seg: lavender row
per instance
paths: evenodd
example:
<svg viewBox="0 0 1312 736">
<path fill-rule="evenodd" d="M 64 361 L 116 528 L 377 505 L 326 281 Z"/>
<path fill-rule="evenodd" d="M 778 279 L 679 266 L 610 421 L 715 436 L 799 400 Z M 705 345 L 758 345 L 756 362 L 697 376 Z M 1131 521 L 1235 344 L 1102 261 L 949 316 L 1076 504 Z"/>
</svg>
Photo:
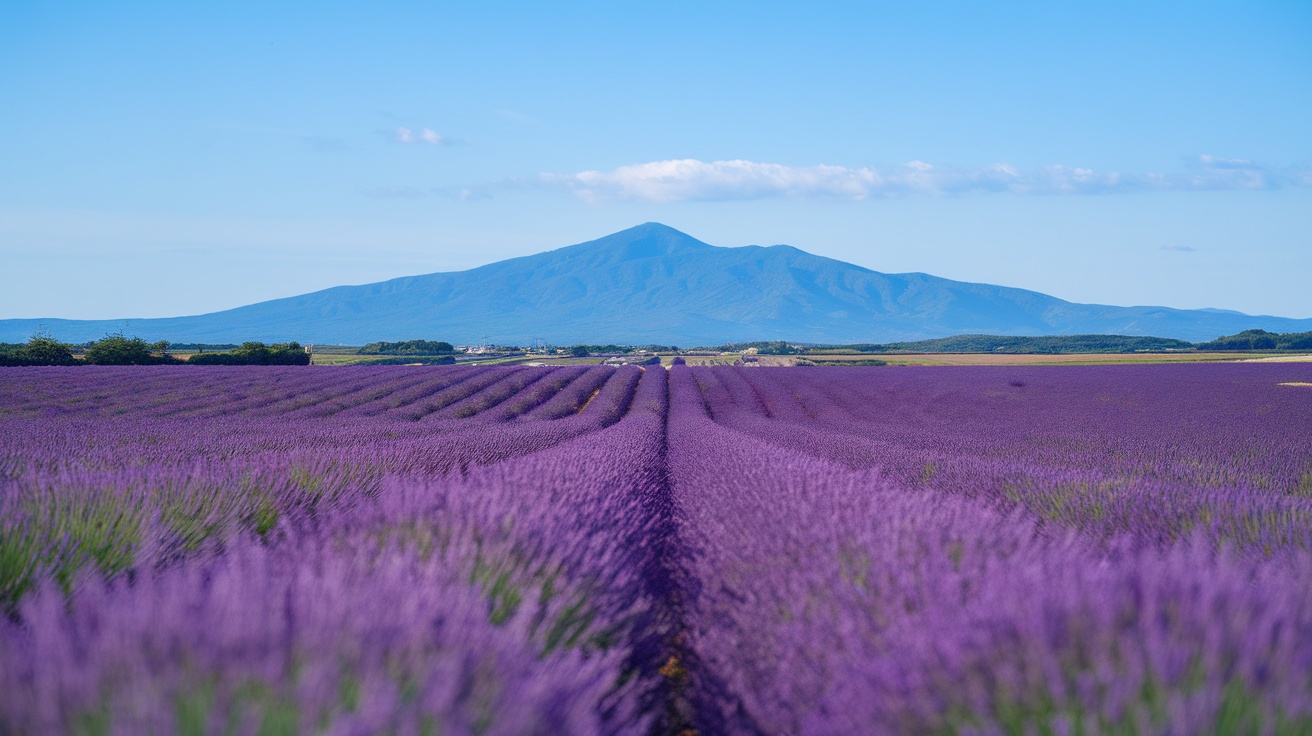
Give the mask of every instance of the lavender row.
<svg viewBox="0 0 1312 736">
<path fill-rule="evenodd" d="M 851 370 L 799 371 L 711 369 L 694 373 L 701 399 L 717 421 L 773 443 L 856 469 L 867 469 L 905 485 L 964 495 L 1006 509 L 1021 505 L 1042 521 L 1083 529 L 1103 539 L 1127 534 L 1160 547 L 1200 530 L 1218 545 L 1234 545 L 1267 557 L 1284 549 L 1312 549 L 1312 392 L 1295 384 L 1312 375 L 1307 366 L 1220 365 L 1122 367 L 873 371 Z"/>
<path fill-rule="evenodd" d="M 1312 727 L 1312 555 L 1292 551 L 1271 562 L 1218 552 L 1205 536 L 1187 535 L 1163 552 L 1121 538 L 1095 546 L 1083 535 L 1043 529 L 1031 516 L 962 496 L 916 487 L 804 453 L 720 423 L 730 405 L 707 401 L 705 372 L 676 368 L 671 377 L 669 463 L 688 568 L 684 621 L 691 681 L 687 689 L 702 722 L 716 732 L 807 733 L 1109 733 L 1297 733 Z"/>
<path fill-rule="evenodd" d="M 0 386 L 0 600 L 10 617 L 0 628 L 0 731 L 591 733 L 697 730 L 707 733 L 1110 732 L 1301 732 L 1312 729 L 1312 563 L 1305 475 L 1312 469 L 1312 399 L 1306 366 L 1246 366 L 1140 368 L 784 370 L 674 369 L 651 369 L 407 368 L 58 371 L 10 370 Z"/>
<path fill-rule="evenodd" d="M 187 375 L 167 366 L 145 372 L 128 368 L 97 368 L 94 375 L 77 375 L 68 371 L 20 370 L 0 384 L 0 418 L 61 417 L 108 418 L 118 416 L 210 419 L 233 415 L 296 418 L 328 417 L 339 413 L 366 416 L 384 415 L 396 419 L 471 418 L 491 409 L 500 409 L 484 420 L 503 421 L 515 418 L 552 399 L 583 372 L 590 372 L 589 383 L 609 376 L 614 369 L 493 367 L 355 367 L 348 368 L 268 368 L 256 370 L 215 366 Z M 523 389 L 543 378 L 535 392 Z M 513 395 L 514 409 L 502 404 Z M 542 418 L 559 418 L 569 411 Z"/>
<path fill-rule="evenodd" d="M 283 515 L 308 513 L 343 496 L 372 497 L 384 477 L 438 478 L 538 452 L 615 424 L 628 410 L 640 370 L 605 368 L 607 382 L 588 410 L 552 421 L 492 422 L 447 427 L 440 423 L 416 423 L 382 417 L 342 416 L 331 421 L 273 419 L 247 414 L 228 415 L 197 422 L 190 418 L 143 418 L 130 422 L 67 416 L 62 419 L 12 419 L 0 424 L 0 606 L 11 607 L 42 574 L 66 581 L 73 572 L 89 568 L 111 576 L 135 567 L 176 559 L 245 531 L 264 535 Z"/>
<path fill-rule="evenodd" d="M 237 529 L 220 544 L 171 545 L 170 517 L 196 524 L 241 514 L 241 509 L 176 509 L 167 504 L 180 498 L 136 488 L 77 488 L 74 470 L 49 471 L 47 494 L 28 493 L 16 508 L 34 505 L 68 517 L 54 525 L 98 527 L 125 508 L 132 517 L 124 557 L 106 560 L 117 570 L 72 570 L 63 576 L 40 571 L 9 623 L 0 625 L 0 723 L 14 732 L 288 731 L 442 733 L 638 733 L 648 731 L 665 678 L 658 673 L 667 624 L 654 539 L 662 537 L 664 374 L 639 382 L 640 370 L 613 371 L 616 389 L 595 399 L 595 414 L 608 418 L 577 438 L 445 478 L 412 469 L 371 478 L 368 484 L 321 479 L 327 486 L 268 489 L 281 513 L 263 530 Z M 243 493 L 190 487 L 177 492 L 183 501 L 241 506 Z M 28 517 L 27 526 L 49 525 L 55 519 Z M 309 493 L 315 503 L 289 503 Z M 180 478 L 158 475 L 166 485 Z"/>
</svg>

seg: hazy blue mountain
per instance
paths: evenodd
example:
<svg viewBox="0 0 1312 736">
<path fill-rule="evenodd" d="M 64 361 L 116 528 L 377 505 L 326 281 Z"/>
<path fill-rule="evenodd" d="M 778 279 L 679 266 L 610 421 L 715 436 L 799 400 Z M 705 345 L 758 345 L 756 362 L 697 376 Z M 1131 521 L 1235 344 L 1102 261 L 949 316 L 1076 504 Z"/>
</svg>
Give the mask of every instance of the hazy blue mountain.
<svg viewBox="0 0 1312 736">
<path fill-rule="evenodd" d="M 948 280 L 921 273 L 885 274 L 785 246 L 714 247 L 664 225 L 649 223 L 593 241 L 461 272 L 428 274 L 357 286 L 345 286 L 204 315 L 159 319 L 131 319 L 128 332 L 151 340 L 166 339 L 178 342 L 300 341 L 304 343 L 361 344 L 372 341 L 423 338 L 470 344 L 485 335 L 496 343 L 525 343 L 538 336 L 555 343 L 659 343 L 686 346 L 773 339 L 823 343 L 908 341 L 967 333 L 1006 335 L 1096 334 L 1150 335 L 1201 341 L 1255 327 L 1285 333 L 1312 330 L 1312 320 L 1249 315 L 1223 310 L 1192 310 L 1076 304 L 1032 291 Z M 0 341 L 22 342 L 42 323 L 61 340 L 82 342 L 122 329 L 125 320 L 87 321 L 45 320 L 0 320 Z"/>
</svg>

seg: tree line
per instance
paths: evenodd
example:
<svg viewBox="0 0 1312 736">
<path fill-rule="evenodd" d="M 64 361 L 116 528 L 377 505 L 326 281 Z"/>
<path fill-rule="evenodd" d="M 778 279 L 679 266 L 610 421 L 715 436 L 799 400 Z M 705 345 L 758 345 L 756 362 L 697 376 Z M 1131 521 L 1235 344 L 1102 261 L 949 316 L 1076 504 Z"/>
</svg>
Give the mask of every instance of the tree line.
<svg viewBox="0 0 1312 736">
<path fill-rule="evenodd" d="M 1259 329 L 1241 331 L 1235 335 L 1221 337 L 1215 340 L 1197 345 L 1200 350 L 1235 351 L 1261 351 L 1278 350 L 1305 351 L 1312 350 L 1312 332 L 1292 333 L 1274 333 Z"/>
<path fill-rule="evenodd" d="M 738 351 L 753 348 L 760 354 L 787 355 L 839 352 L 866 353 L 914 352 L 1011 353 L 1096 353 L 1193 350 L 1212 351 L 1312 351 L 1312 332 L 1276 333 L 1254 329 L 1200 343 L 1158 337 L 1105 335 L 1024 336 L 963 335 L 922 341 L 879 344 L 805 345 L 780 341 L 758 341 L 723 345 L 715 350 Z M 268 344 L 252 341 L 238 345 L 172 344 L 166 341 L 151 342 L 117 333 L 80 346 L 61 342 L 45 332 L 34 334 L 26 344 L 0 344 L 0 366 L 147 365 L 187 364 L 196 365 L 309 365 L 311 355 L 297 342 Z M 455 346 L 445 341 L 411 340 L 407 341 L 370 343 L 357 350 L 360 355 L 397 356 L 379 363 L 423 362 L 430 365 L 454 363 Z M 653 352 L 679 352 L 676 346 L 638 346 L 610 345 L 575 345 L 567 350 L 571 355 L 582 357 L 598 353 L 625 354 L 641 350 Z M 197 351 L 185 360 L 170 354 L 170 350 Z"/>
<path fill-rule="evenodd" d="M 573 357 L 585 357 L 595 354 L 628 354 L 636 352 L 667 353 L 681 351 L 677 346 L 652 344 L 635 346 L 629 345 L 603 344 L 594 345 L 584 344 L 576 344 L 566 349 Z"/>
<path fill-rule="evenodd" d="M 436 356 L 449 355 L 455 353 L 455 348 L 451 343 L 443 341 L 417 340 L 410 340 L 397 342 L 377 342 L 369 343 L 360 348 L 356 353 L 363 355 L 429 356 Z"/>
<path fill-rule="evenodd" d="M 261 342 L 246 342 L 225 352 L 198 352 L 184 360 L 169 354 L 170 343 L 166 341 L 148 342 L 142 338 L 114 334 L 85 345 L 80 361 L 74 353 L 78 346 L 60 342 L 48 334 L 34 334 L 26 344 L 0 344 L 0 366 L 143 365 L 309 365 L 311 357 L 299 343 L 293 342 L 268 345 Z"/>
</svg>

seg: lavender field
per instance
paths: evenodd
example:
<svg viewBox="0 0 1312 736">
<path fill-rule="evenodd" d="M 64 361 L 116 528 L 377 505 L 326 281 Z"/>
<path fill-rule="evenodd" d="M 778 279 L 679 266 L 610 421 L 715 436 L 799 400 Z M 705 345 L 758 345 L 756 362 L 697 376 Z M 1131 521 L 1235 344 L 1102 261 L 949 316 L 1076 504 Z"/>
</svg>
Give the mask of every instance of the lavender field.
<svg viewBox="0 0 1312 736">
<path fill-rule="evenodd" d="M 0 378 L 0 734 L 292 734 L 855 734 L 1312 734 L 1312 370 L 1306 363 L 1076 367 L 883 368 L 389 367 L 311 368 L 7 368 Z"/>
</svg>

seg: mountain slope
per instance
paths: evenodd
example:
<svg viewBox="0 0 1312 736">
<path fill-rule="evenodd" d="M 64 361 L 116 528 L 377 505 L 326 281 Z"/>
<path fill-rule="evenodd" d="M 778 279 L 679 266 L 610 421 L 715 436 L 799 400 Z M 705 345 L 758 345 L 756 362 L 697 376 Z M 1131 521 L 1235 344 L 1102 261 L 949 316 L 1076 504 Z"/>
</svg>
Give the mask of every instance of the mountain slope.
<svg viewBox="0 0 1312 736">
<path fill-rule="evenodd" d="M 1023 289 L 953 281 L 919 273 L 884 274 L 785 246 L 725 248 L 711 246 L 664 225 L 649 223 L 593 241 L 461 272 L 428 274 L 357 286 L 344 286 L 200 316 L 131 320 L 131 332 L 151 340 L 210 342 L 297 340 L 314 343 L 360 344 L 368 341 L 431 338 L 467 343 L 486 335 L 494 342 L 521 343 L 538 336 L 563 345 L 578 342 L 655 343 L 689 345 L 768 339 L 828 343 L 914 340 L 966 333 L 1013 335 L 1092 334 L 1152 335 L 1199 341 L 1252 328 L 1284 332 L 1312 330 L 1312 319 L 1253 317 L 1230 311 L 1081 305 Z M 122 328 L 123 321 L 46 320 L 0 320 L 0 341 L 22 341 L 42 323 L 63 341 L 85 341 Z"/>
</svg>

